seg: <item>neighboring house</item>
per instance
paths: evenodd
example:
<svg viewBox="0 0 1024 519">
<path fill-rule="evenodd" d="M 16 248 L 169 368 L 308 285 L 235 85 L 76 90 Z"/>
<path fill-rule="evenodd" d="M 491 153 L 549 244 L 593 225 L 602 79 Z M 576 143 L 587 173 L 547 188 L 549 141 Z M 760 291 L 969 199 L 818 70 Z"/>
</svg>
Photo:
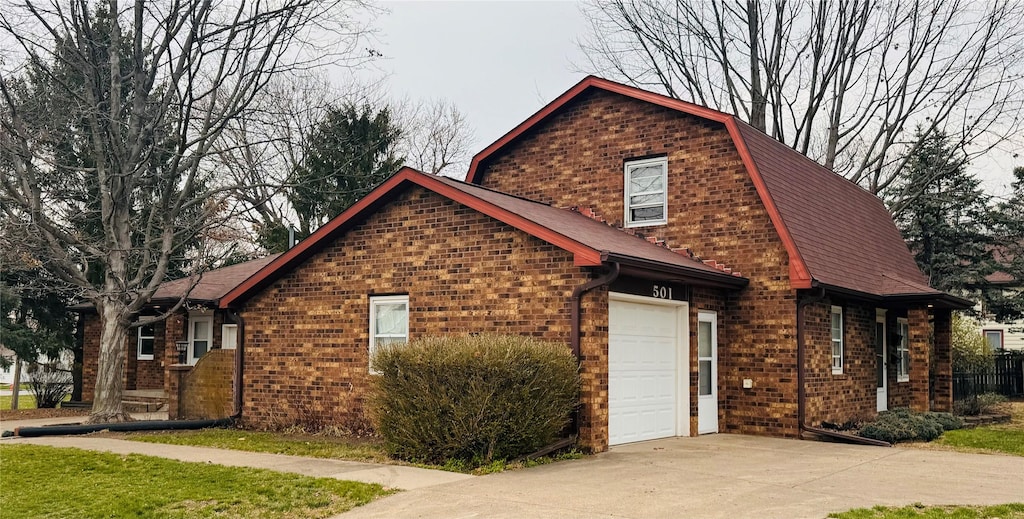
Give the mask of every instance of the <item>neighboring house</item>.
<svg viewBox="0 0 1024 519">
<path fill-rule="evenodd" d="M 0 346 L 0 354 L 4 359 L 3 365 L 7 367 L 0 366 L 0 384 L 13 384 L 15 365 L 14 363 L 16 359 L 13 351 L 3 346 Z"/>
<path fill-rule="evenodd" d="M 978 305 L 980 316 L 980 329 L 993 351 L 1024 351 L 1024 320 L 1019 320 L 1006 323 L 1000 323 L 992 320 L 983 303 Z M 998 271 L 987 276 L 986 281 L 990 284 L 984 289 L 989 290 L 998 290 L 1004 292 L 1018 292 L 1024 289 L 1024 283 L 1004 271 Z M 997 261 L 1002 257 L 997 254 Z"/>
<path fill-rule="evenodd" d="M 164 320 L 132 328 L 125 339 L 128 353 L 123 374 L 124 390 L 168 390 L 171 383 L 167 368 L 179 363 L 181 355 L 176 348 L 176 341 L 188 341 L 183 364 L 195 365 L 208 351 L 218 349 L 233 349 L 237 341 L 237 325 L 217 306 L 221 297 L 244 280 L 274 259 L 276 255 L 205 272 L 197 281 L 186 278 L 167 282 L 160 286 L 142 313 L 142 318 L 158 315 L 177 304 L 187 291 L 186 304 Z M 70 308 L 80 314 L 83 346 L 83 399 L 90 402 L 94 396 L 99 353 L 100 323 L 99 318 L 91 304 L 80 304 Z M 195 286 L 188 290 L 193 281 Z"/>
<path fill-rule="evenodd" d="M 241 403 L 246 420 L 256 424 L 315 419 L 346 425 L 364 421 L 364 401 L 371 378 L 369 357 L 376 345 L 432 335 L 489 332 L 525 334 L 566 344 L 579 354 L 583 382 L 580 444 L 599 451 L 611 445 L 656 438 L 727 432 L 796 437 L 823 424 L 866 418 L 892 407 L 951 410 L 950 310 L 969 307 L 971 302 L 929 288 L 881 200 L 730 115 L 590 76 L 473 158 L 466 183 L 403 169 L 329 223 L 219 299 L 219 308 L 237 310 L 244 323 L 240 345 L 244 362 Z"/>
</svg>

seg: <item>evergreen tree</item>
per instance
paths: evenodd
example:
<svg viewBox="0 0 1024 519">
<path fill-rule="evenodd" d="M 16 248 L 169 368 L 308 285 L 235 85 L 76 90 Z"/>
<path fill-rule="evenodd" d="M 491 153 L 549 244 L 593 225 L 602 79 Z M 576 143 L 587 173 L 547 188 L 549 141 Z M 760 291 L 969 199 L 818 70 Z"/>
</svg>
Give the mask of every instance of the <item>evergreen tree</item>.
<svg viewBox="0 0 1024 519">
<path fill-rule="evenodd" d="M 994 215 L 995 258 L 998 271 L 1006 273 L 1012 281 L 1008 287 L 987 287 L 982 291 L 986 308 L 994 320 L 1001 322 L 1008 322 L 1024 319 L 1024 167 L 1016 167 L 1013 173 L 1015 180 L 1012 185 L 1013 191 L 1009 198 L 997 205 Z"/>
<path fill-rule="evenodd" d="M 397 155 L 396 148 L 401 132 L 394 122 L 388 108 L 376 111 L 369 105 L 357 106 L 350 103 L 329 110 L 326 116 L 316 127 L 308 140 L 309 145 L 301 164 L 294 173 L 288 197 L 300 221 L 299 236 L 305 237 L 368 193 L 374 187 L 397 171 L 405 160 Z M 282 250 L 284 244 L 279 243 L 288 233 L 279 229 L 266 229 L 263 233 L 266 247 L 272 251 Z"/>
<path fill-rule="evenodd" d="M 947 292 L 964 293 L 977 286 L 984 284 L 984 278 L 993 271 L 991 247 L 992 241 L 988 233 L 991 222 L 990 198 L 980 190 L 980 181 L 966 171 L 966 159 L 963 153 L 953 147 L 944 133 L 925 135 L 918 131 L 919 144 L 911 157 L 904 184 L 917 184 L 922 193 L 917 202 L 903 212 L 898 221 L 905 239 L 919 266 L 928 277 L 931 286 Z"/>
</svg>

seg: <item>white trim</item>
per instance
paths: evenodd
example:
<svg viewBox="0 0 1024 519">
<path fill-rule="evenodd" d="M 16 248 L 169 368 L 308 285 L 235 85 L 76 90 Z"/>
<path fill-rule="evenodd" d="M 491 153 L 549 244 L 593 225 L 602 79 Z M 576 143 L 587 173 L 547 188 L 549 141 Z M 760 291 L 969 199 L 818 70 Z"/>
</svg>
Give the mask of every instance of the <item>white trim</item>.
<svg viewBox="0 0 1024 519">
<path fill-rule="evenodd" d="M 667 156 L 627 161 L 623 165 L 623 183 L 624 217 L 625 227 L 629 228 L 662 225 L 667 224 L 668 206 L 668 160 Z M 662 191 L 661 189 L 663 215 L 661 219 L 636 221 L 632 220 L 630 200 L 631 196 L 630 189 L 631 184 L 630 175 L 632 169 L 653 165 L 661 165 L 661 171 Z M 639 204 L 635 207 L 657 207 L 657 203 L 648 203 L 646 204 Z M 636 193 L 640 195 L 646 193 Z"/>
<path fill-rule="evenodd" d="M 676 357 L 676 373 L 675 380 L 678 398 L 676 404 L 676 436 L 696 436 L 696 431 L 691 430 L 689 372 L 689 336 L 688 315 L 689 303 L 685 301 L 680 301 L 656 298 L 616 292 L 608 292 L 609 306 L 612 301 L 628 302 L 675 307 L 677 320 Z M 609 367 L 606 359 L 604 368 L 607 374 Z"/>
<path fill-rule="evenodd" d="M 909 382 L 910 378 L 910 373 L 909 322 L 907 318 L 897 318 L 897 326 L 899 330 L 901 338 L 900 343 L 896 345 L 897 356 L 898 360 L 897 371 L 897 383 Z M 906 371 L 904 374 L 903 366 L 904 354 L 906 355 L 907 365 Z"/>
<path fill-rule="evenodd" d="M 225 323 L 227 324 L 222 324 L 221 343 L 221 349 L 228 349 L 232 350 L 237 348 L 238 339 L 237 335 L 238 329 L 238 324 Z M 235 338 L 231 343 L 227 339 L 229 336 Z"/>
<path fill-rule="evenodd" d="M 186 357 L 187 364 L 191 365 L 195 365 L 202 356 L 196 357 L 195 352 L 194 345 L 196 341 L 195 332 L 195 326 L 199 323 L 208 323 L 207 329 L 210 336 L 204 340 L 208 343 L 204 354 L 212 349 L 214 340 L 213 317 L 212 312 L 206 310 L 204 311 L 194 311 L 189 313 L 188 320 L 188 347 Z"/>
<path fill-rule="evenodd" d="M 717 313 L 712 311 L 698 311 L 698 335 L 697 340 L 699 341 L 700 322 L 709 322 L 711 325 L 711 395 L 715 401 L 714 427 L 710 427 L 700 428 L 700 396 L 698 387 L 698 434 L 704 434 L 715 433 L 719 432 L 719 425 L 720 404 L 718 388 L 718 360 Z M 699 364 L 701 359 L 698 346 L 697 368 L 698 376 L 698 385 L 699 387 Z"/>
<path fill-rule="evenodd" d="M 376 340 L 379 335 L 383 338 L 383 334 L 377 334 L 375 328 L 377 308 L 379 305 L 400 303 L 405 305 L 406 326 L 404 335 L 389 335 L 388 338 L 396 338 L 403 337 L 406 342 L 409 340 L 409 325 L 408 327 L 410 308 L 408 295 L 391 295 L 387 296 L 369 296 L 368 359 L 367 368 L 371 374 L 379 374 L 370 367 L 370 360 L 376 348 Z"/>
<path fill-rule="evenodd" d="M 831 305 L 829 325 L 830 335 L 830 357 L 831 373 L 834 375 L 843 374 L 845 363 L 845 321 L 842 307 L 837 305 Z M 837 356 L 835 352 L 835 348 L 837 340 L 834 336 L 834 323 L 835 316 L 839 316 L 839 335 L 838 344 L 839 348 L 838 365 L 836 363 Z"/>
<path fill-rule="evenodd" d="M 151 339 L 153 342 L 153 350 L 155 353 L 155 348 L 156 328 L 155 323 L 151 323 L 143 326 L 138 326 L 136 335 L 137 343 L 137 360 L 144 360 L 149 361 L 154 359 L 154 353 L 146 354 L 142 354 L 142 343 L 143 339 Z M 144 336 L 142 334 L 143 329 L 148 326 L 152 328 L 154 334 L 150 335 Z"/>
<path fill-rule="evenodd" d="M 875 332 L 877 341 L 877 325 L 881 324 L 882 328 L 881 347 L 881 357 L 876 359 L 876 363 L 880 361 L 882 364 L 882 387 L 876 387 L 876 410 L 879 412 L 888 410 L 888 336 L 886 317 L 886 311 L 883 309 L 876 309 L 876 327 Z M 878 366 L 876 365 L 876 371 Z"/>
<path fill-rule="evenodd" d="M 986 343 L 993 352 L 1002 351 L 1005 349 L 1005 335 L 1003 330 L 997 329 L 984 329 L 983 334 L 986 340 Z M 999 346 L 993 347 L 992 342 L 989 338 L 990 333 L 998 337 Z"/>
</svg>

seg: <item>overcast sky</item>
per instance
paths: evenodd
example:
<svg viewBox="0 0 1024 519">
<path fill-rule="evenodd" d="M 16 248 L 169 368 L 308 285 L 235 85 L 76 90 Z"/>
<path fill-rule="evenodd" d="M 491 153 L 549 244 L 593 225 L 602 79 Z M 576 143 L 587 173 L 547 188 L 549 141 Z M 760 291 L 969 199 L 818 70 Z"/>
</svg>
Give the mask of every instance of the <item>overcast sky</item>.
<svg viewBox="0 0 1024 519">
<path fill-rule="evenodd" d="M 475 131 L 474 154 L 496 140 L 584 77 L 586 73 L 575 71 L 587 62 L 575 42 L 588 32 L 588 26 L 575 2 L 469 2 L 422 1 L 418 2 L 386 2 L 382 5 L 389 11 L 377 18 L 379 48 L 386 58 L 377 64 L 388 76 L 385 82 L 394 96 L 416 99 L 445 98 L 454 101 Z M 984 160 L 975 161 L 972 167 L 991 194 L 1007 194 L 1013 167 L 1024 165 L 1024 157 L 1014 159 L 1007 145 L 1004 150 Z"/>
</svg>

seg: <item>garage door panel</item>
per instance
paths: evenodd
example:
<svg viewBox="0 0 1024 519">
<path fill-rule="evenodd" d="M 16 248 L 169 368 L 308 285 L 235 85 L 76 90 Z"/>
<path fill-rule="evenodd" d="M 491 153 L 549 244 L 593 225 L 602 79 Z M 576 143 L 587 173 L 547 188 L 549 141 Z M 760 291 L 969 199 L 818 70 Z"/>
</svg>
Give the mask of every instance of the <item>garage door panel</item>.
<svg viewBox="0 0 1024 519">
<path fill-rule="evenodd" d="M 676 435 L 677 414 L 679 407 L 677 373 L 678 354 L 677 307 L 619 301 L 611 301 L 609 319 L 609 444 L 618 444 L 672 436 Z"/>
</svg>

